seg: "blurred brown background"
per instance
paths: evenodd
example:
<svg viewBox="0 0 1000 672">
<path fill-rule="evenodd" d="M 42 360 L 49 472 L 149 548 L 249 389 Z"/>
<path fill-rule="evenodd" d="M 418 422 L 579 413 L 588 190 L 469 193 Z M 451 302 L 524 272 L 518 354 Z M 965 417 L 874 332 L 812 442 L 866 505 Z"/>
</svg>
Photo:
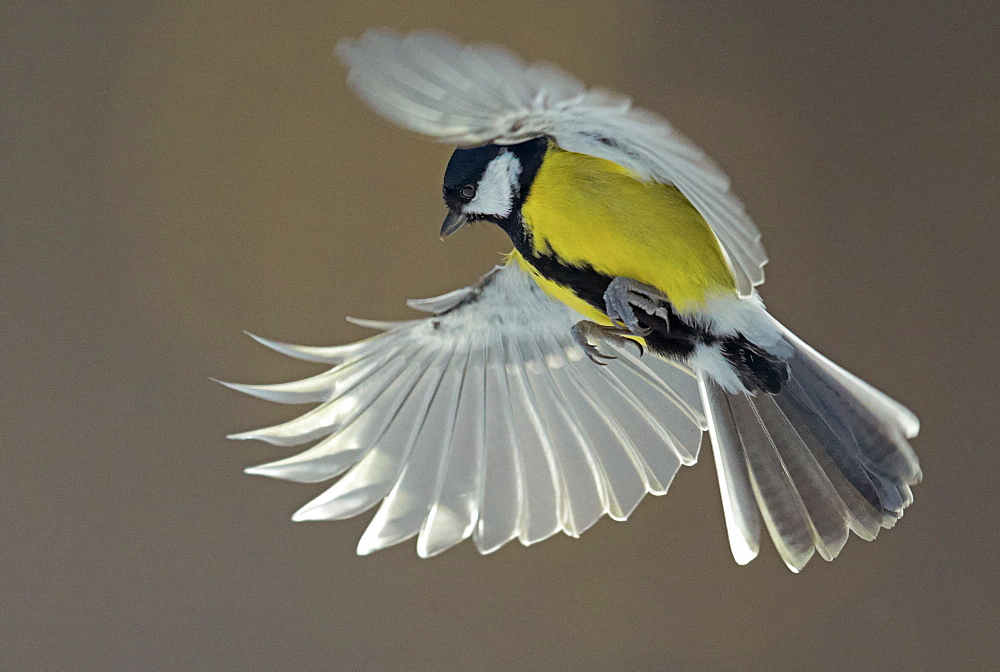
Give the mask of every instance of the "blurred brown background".
<svg viewBox="0 0 1000 672">
<path fill-rule="evenodd" d="M 511 2 L 486 4 L 436 1 L 403 3 L 5 2 L 0 9 L 2 138 L 0 270 L 2 479 L 0 667 L 11 670 L 390 669 L 942 670 L 994 668 L 998 655 L 997 406 L 998 26 L 996 3 Z M 680 474 L 667 498 L 648 498 L 626 525 L 603 520 L 578 541 L 561 536 L 528 550 L 514 544 L 483 558 L 467 543 L 431 561 L 418 560 L 412 541 L 364 559 L 352 553 L 367 520 L 293 525 L 289 514 L 323 488 L 243 476 L 241 468 L 287 454 L 283 448 L 225 441 L 224 433 L 277 423 L 301 411 L 244 398 L 209 381 L 277 382 L 316 373 L 320 369 L 267 352 L 242 335 L 241 329 L 292 342 L 329 345 L 367 335 L 342 316 L 405 318 L 404 298 L 432 295 L 473 282 L 508 247 L 499 232 L 482 227 L 441 244 L 439 184 L 450 149 L 409 135 L 372 116 L 349 92 L 331 50 L 337 40 L 376 25 L 443 28 L 465 39 L 505 42 L 528 58 L 558 61 L 590 83 L 622 90 L 673 120 L 724 166 L 764 233 L 772 261 L 763 295 L 776 315 L 823 352 L 916 409 L 925 424 L 916 445 L 927 476 L 903 522 L 870 545 L 854 538 L 833 565 L 817 559 L 799 576 L 788 573 L 770 546 L 747 568 L 730 559 L 711 458 Z"/>
</svg>

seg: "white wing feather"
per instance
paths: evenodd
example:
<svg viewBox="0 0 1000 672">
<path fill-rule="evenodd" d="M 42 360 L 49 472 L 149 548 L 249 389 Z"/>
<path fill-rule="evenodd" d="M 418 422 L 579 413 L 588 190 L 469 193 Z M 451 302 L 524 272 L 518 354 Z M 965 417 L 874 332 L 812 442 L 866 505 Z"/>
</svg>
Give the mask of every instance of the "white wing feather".
<svg viewBox="0 0 1000 672">
<path fill-rule="evenodd" d="M 382 503 L 357 546 L 363 555 L 416 536 L 418 553 L 427 558 L 471 537 L 481 553 L 491 552 L 516 537 L 527 546 L 560 531 L 576 537 L 605 514 L 624 520 L 647 492 L 664 495 L 679 466 L 695 462 L 704 423 L 696 378 L 685 366 L 649 357 L 639 358 L 625 350 L 605 368 L 593 365 L 572 338 L 569 329 L 581 316 L 548 297 L 519 267 L 498 267 L 477 286 L 409 304 L 435 315 L 410 322 L 372 323 L 387 332 L 361 342 L 330 348 L 309 348 L 256 339 L 273 349 L 303 359 L 335 364 L 330 371 L 301 381 L 276 385 L 227 385 L 237 390 L 280 403 L 320 402 L 316 408 L 287 423 L 231 436 L 289 446 L 319 440 L 304 453 L 246 470 L 250 473 L 309 483 L 344 476 L 294 515 L 295 521 L 349 518 Z"/>
<path fill-rule="evenodd" d="M 455 145 L 472 146 L 488 143 L 512 144 L 543 135 L 551 136 L 561 148 L 612 160 L 646 179 L 676 185 L 711 225 L 729 261 L 741 295 L 750 296 L 753 287 L 764 282 L 763 266 L 768 262 L 759 232 L 730 187 L 730 180 L 712 160 L 661 117 L 632 105 L 630 99 L 601 89 L 590 89 L 554 65 L 542 63 L 525 65 L 515 54 L 493 45 L 463 45 L 440 33 L 419 32 L 404 36 L 380 29 L 370 30 L 357 40 L 343 40 L 338 46 L 338 53 L 349 67 L 349 83 L 374 110 L 403 127 Z"/>
</svg>

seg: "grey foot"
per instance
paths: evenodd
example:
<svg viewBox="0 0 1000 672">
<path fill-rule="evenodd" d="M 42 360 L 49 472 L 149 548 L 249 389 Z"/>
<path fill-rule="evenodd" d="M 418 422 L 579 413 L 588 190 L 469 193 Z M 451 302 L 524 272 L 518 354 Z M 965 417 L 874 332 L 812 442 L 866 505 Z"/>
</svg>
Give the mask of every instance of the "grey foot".
<svg viewBox="0 0 1000 672">
<path fill-rule="evenodd" d="M 663 305 L 665 298 L 659 291 L 652 287 L 628 278 L 618 276 L 614 278 L 608 286 L 604 294 L 606 313 L 610 319 L 623 325 L 631 333 L 643 337 L 648 336 L 651 330 L 640 325 L 636 310 L 641 310 L 647 314 L 657 316 L 669 325 L 668 312 Z"/>
<path fill-rule="evenodd" d="M 605 360 L 616 359 L 616 355 L 607 355 L 602 353 L 597 346 L 591 343 L 591 339 L 598 343 L 605 343 L 609 342 L 620 347 L 631 344 L 636 347 L 640 356 L 644 355 L 644 349 L 641 343 L 631 338 L 627 338 L 622 334 L 632 334 L 629 330 L 621 327 L 611 326 L 603 326 L 589 320 L 581 320 L 570 329 L 575 340 L 594 363 L 601 365 L 606 365 Z"/>
</svg>

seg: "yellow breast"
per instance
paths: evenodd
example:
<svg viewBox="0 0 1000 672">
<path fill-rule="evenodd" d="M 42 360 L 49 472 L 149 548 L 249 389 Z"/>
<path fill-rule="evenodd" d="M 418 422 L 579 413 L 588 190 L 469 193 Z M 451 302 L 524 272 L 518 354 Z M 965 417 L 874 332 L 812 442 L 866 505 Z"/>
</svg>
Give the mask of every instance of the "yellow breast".
<svg viewBox="0 0 1000 672">
<path fill-rule="evenodd" d="M 535 251 L 540 254 L 555 254 L 566 264 L 578 267 L 588 266 L 607 276 L 624 276 L 652 286 L 663 292 L 679 312 L 695 312 L 709 294 L 736 293 L 735 283 L 717 240 L 706 221 L 675 187 L 638 180 L 631 172 L 610 161 L 553 147 L 543 160 L 522 209 L 525 225 L 531 232 Z M 542 284 L 548 292 L 579 310 L 573 303 Z"/>
</svg>

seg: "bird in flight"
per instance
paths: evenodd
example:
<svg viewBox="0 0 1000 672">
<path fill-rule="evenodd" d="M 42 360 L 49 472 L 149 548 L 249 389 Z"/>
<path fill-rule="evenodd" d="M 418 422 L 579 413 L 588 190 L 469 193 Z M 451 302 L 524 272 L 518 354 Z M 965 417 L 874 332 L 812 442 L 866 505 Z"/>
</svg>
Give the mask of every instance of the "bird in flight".
<svg viewBox="0 0 1000 672">
<path fill-rule="evenodd" d="M 525 63 L 501 46 L 462 44 L 440 33 L 373 30 L 337 46 L 353 88 L 374 111 L 409 130 L 457 147 L 444 172 L 443 195 L 448 211 L 440 236 L 449 236 L 471 221 L 497 224 L 514 243 L 509 256 L 473 286 L 408 304 L 430 316 L 406 322 L 351 321 L 383 332 L 367 340 L 334 347 L 295 346 L 255 337 L 263 344 L 293 357 L 334 365 L 329 371 L 301 381 L 272 385 L 226 385 L 275 402 L 319 404 L 296 420 L 231 436 L 289 446 L 317 442 L 302 453 L 246 470 L 250 473 L 309 483 L 341 478 L 292 516 L 295 521 L 349 518 L 379 505 L 356 550 L 363 555 L 415 537 L 419 556 L 430 557 L 470 537 L 479 551 L 488 554 L 515 538 L 527 546 L 561 531 L 577 537 L 604 515 L 624 521 L 646 493 L 664 495 L 680 466 L 694 464 L 705 429 L 710 436 L 731 550 L 740 565 L 757 557 L 764 528 L 788 568 L 798 572 L 816 552 L 827 561 L 837 556 L 851 532 L 868 541 L 900 519 L 922 474 L 909 441 L 920 428 L 914 413 L 817 353 L 767 313 L 754 287 L 763 282 L 766 257 L 759 232 L 717 165 L 666 121 L 609 91 L 590 89 L 554 65 Z"/>
</svg>

